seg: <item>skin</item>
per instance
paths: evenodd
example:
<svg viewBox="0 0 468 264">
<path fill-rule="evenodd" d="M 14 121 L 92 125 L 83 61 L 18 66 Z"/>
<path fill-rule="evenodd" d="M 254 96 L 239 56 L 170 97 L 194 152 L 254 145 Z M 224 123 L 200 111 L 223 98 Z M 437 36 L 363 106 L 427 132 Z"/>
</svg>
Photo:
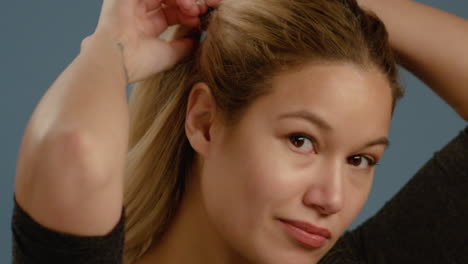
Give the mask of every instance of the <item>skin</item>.
<svg viewBox="0 0 468 264">
<path fill-rule="evenodd" d="M 206 11 L 207 5 L 214 6 L 216 1 L 208 0 L 203 4 L 197 6 L 192 0 L 165 0 L 167 7 L 159 9 L 162 0 L 104 0 L 96 31 L 82 41 L 80 53 L 57 78 L 38 103 L 26 127 L 19 151 L 15 179 L 15 197 L 18 203 L 36 222 L 50 229 L 70 234 L 84 236 L 101 236 L 109 233 L 120 219 L 123 205 L 124 171 L 127 156 L 130 120 L 127 98 L 126 84 L 142 80 L 170 67 L 193 50 L 195 40 L 186 38 L 178 38 L 171 41 L 163 41 L 157 37 L 171 25 L 180 24 L 191 28 L 199 23 L 199 15 Z"/>
<path fill-rule="evenodd" d="M 159 40 L 156 36 L 165 31 L 169 25 L 182 24 L 192 28 L 199 23 L 198 16 L 206 11 L 206 5 L 217 6 L 221 0 L 205 0 L 206 4 L 195 6 L 192 0 L 168 0 L 164 2 L 170 7 L 157 12 L 162 0 L 129 1 L 117 0 L 104 0 L 98 25 L 94 33 L 83 40 L 80 53 L 47 91 L 38 104 L 27 125 L 20 148 L 16 171 L 15 196 L 20 206 L 40 224 L 51 229 L 71 234 L 90 236 L 108 234 L 119 220 L 122 207 L 124 168 L 126 158 L 129 121 L 126 92 L 126 85 L 148 77 L 170 67 L 193 50 L 194 40 L 183 38 L 168 42 Z M 468 121 L 468 99 L 466 91 L 467 54 L 466 49 L 468 24 L 466 20 L 412 1 L 402 0 L 363 0 L 359 3 L 374 11 L 383 19 L 389 31 L 391 43 L 404 66 L 425 82 L 463 117 Z M 205 135 L 192 130 L 191 142 L 203 161 L 210 161 L 211 166 L 197 164 L 187 197 L 194 200 L 184 201 L 182 212 L 176 220 L 166 239 L 169 246 L 179 246 L 180 251 L 173 252 L 173 248 L 157 248 L 163 262 L 169 262 L 167 257 L 180 258 L 179 264 L 201 262 L 211 254 L 216 263 L 234 258 L 237 254 L 229 254 L 233 250 L 214 250 L 226 244 L 207 245 L 216 242 L 216 237 L 207 222 L 201 197 L 215 196 L 208 192 L 202 196 L 200 192 L 215 181 L 214 154 L 221 151 L 214 146 L 225 146 L 227 154 L 235 151 L 216 140 L 228 137 L 210 137 L 214 140 L 199 138 L 193 135 Z M 363 133 L 362 122 L 367 126 L 374 124 L 375 111 L 366 111 L 350 125 L 361 125 L 362 130 L 348 143 L 362 141 Z M 277 214 L 297 214 L 296 209 L 281 209 L 278 201 L 272 199 L 268 221 Z M 326 118 L 336 123 L 333 132 L 323 132 L 325 142 L 337 136 L 342 123 L 348 120 L 333 120 L 339 112 L 329 112 L 336 114 Z M 219 199 L 219 205 L 211 205 L 210 216 L 217 215 L 228 198 L 236 193 L 229 189 Z M 331 229 L 336 240 L 337 229 L 331 225 L 339 223 L 308 215 L 315 223 Z M 251 240 L 246 240 L 245 245 L 237 247 L 247 253 L 250 245 L 257 245 Z M 227 177 L 237 171 L 233 161 L 229 170 L 221 171 Z M 271 249 L 267 255 L 261 250 L 262 256 L 272 256 L 278 252 Z M 203 102 L 210 102 L 204 92 L 199 92 Z M 335 215 L 342 215 L 343 208 L 338 213 L 330 215 L 326 219 L 336 219 Z M 249 219 L 242 219 L 234 227 L 245 225 Z M 197 231 L 207 231 L 191 240 Z M 355 134 L 350 126 L 346 137 Z M 252 206 L 257 206 L 261 201 L 252 200 Z M 343 183 L 343 196 L 349 192 Z M 218 223 L 226 225 L 227 220 L 221 218 Z M 263 152 L 261 157 L 268 158 L 269 148 L 267 153 Z M 187 215 L 193 217 L 193 221 L 187 222 Z M 230 241 L 236 241 L 234 235 L 229 235 Z M 267 211 L 259 209 L 257 216 Z M 244 158 L 251 152 L 243 151 Z M 345 101 L 354 102 L 354 96 Z M 259 198 L 268 196 L 259 192 Z M 234 139 L 244 134 L 239 132 Z M 292 95 L 288 93 L 284 100 Z M 272 165 L 278 162 L 277 157 Z"/>
<path fill-rule="evenodd" d="M 297 70 L 278 75 L 273 81 L 272 93 L 257 99 L 250 107 L 239 123 L 232 127 L 227 127 L 210 94 L 208 87 L 202 83 L 195 85 L 191 92 L 188 105 L 186 127 L 187 136 L 198 157 L 189 176 L 187 191 L 178 215 L 163 240 L 153 246 L 140 263 L 280 263 L 315 263 L 329 250 L 358 214 L 365 202 L 371 188 L 374 170 L 367 158 L 377 162 L 383 154 L 391 118 L 391 90 L 384 76 L 377 71 L 365 69 L 349 64 L 309 64 Z M 328 230 L 333 234 L 322 248 L 314 249 L 305 247 L 288 234 L 279 218 L 305 221 Z M 293 113 L 298 111 L 309 112 L 322 120 L 324 124 L 292 116 L 281 118 L 285 113 Z M 304 137 L 293 137 L 300 132 Z M 369 142 L 377 143 L 368 147 Z"/>
</svg>

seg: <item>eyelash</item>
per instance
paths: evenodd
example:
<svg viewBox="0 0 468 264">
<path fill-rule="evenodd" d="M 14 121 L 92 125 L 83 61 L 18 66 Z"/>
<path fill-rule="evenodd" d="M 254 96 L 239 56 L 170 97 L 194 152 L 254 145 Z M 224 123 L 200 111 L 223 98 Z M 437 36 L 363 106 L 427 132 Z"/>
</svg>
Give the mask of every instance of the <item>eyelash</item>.
<svg viewBox="0 0 468 264">
<path fill-rule="evenodd" d="M 355 155 L 350 157 L 349 156 L 348 160 L 355 157 L 361 157 L 367 160 L 369 168 L 371 168 L 378 165 L 378 164 L 374 159 L 369 157 L 365 155 Z"/>
<path fill-rule="evenodd" d="M 287 136 L 290 143 L 293 144 L 293 147 L 298 148 L 294 146 L 294 144 L 290 141 L 295 138 L 303 138 L 308 140 L 311 142 L 312 146 L 314 149 L 314 153 L 318 153 L 316 151 L 316 142 L 314 138 L 304 133 L 292 133 Z M 347 159 L 348 161 L 353 158 L 358 157 L 364 158 L 368 163 L 369 168 L 379 165 L 374 159 L 368 156 L 364 155 L 354 155 L 352 156 L 351 156 Z"/>
<path fill-rule="evenodd" d="M 314 153 L 316 153 L 316 148 L 315 139 L 308 135 L 303 133 L 292 133 L 287 136 L 291 144 L 293 144 L 294 147 L 297 148 L 292 142 L 292 139 L 296 138 L 303 138 L 310 141 L 312 146 L 314 149 Z"/>
</svg>

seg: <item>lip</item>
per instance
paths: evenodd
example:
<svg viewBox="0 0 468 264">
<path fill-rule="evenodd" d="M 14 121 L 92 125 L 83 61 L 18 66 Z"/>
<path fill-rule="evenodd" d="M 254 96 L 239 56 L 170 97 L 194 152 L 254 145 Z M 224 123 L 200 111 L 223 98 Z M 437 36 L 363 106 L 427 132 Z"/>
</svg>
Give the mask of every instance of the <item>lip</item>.
<svg viewBox="0 0 468 264">
<path fill-rule="evenodd" d="M 309 247 L 314 248 L 319 248 L 324 246 L 327 241 L 331 238 L 331 232 L 327 229 L 318 227 L 306 222 L 294 220 L 279 219 L 283 224 L 287 232 L 294 238 L 299 242 Z"/>
</svg>

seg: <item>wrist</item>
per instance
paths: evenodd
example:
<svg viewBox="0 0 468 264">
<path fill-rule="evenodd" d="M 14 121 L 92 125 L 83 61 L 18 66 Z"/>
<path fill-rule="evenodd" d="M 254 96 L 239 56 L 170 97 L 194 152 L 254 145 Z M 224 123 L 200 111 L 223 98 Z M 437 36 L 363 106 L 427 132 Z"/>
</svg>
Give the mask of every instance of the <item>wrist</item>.
<svg viewBox="0 0 468 264">
<path fill-rule="evenodd" d="M 378 9 L 381 4 L 382 6 L 382 2 L 386 2 L 385 1 L 375 0 L 357 0 L 358 3 L 360 7 L 366 10 L 369 10 L 376 13 L 376 9 Z"/>
<path fill-rule="evenodd" d="M 82 40 L 78 57 L 81 57 L 90 62 L 105 73 L 107 73 L 122 80 L 126 84 L 128 84 L 128 78 L 124 62 L 122 50 L 118 41 L 110 36 L 95 33 Z"/>
<path fill-rule="evenodd" d="M 378 15 L 386 9 L 389 5 L 393 6 L 403 2 L 409 2 L 412 0 L 357 0 L 357 2 L 361 8 L 372 11 Z"/>
</svg>

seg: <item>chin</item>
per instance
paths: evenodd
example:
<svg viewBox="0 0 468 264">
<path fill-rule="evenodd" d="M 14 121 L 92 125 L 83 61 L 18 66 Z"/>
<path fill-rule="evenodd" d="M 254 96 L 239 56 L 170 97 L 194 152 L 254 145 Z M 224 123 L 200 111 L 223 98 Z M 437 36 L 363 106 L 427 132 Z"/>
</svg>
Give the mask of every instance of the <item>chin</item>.
<svg viewBox="0 0 468 264">
<path fill-rule="evenodd" d="M 319 256 L 315 256 L 308 254 L 297 254 L 292 253 L 288 254 L 281 254 L 279 257 L 278 254 L 273 254 L 269 256 L 264 256 L 261 260 L 249 262 L 251 264 L 314 264 L 318 263 L 321 258 L 324 255 L 322 254 Z"/>
<path fill-rule="evenodd" d="M 329 249 L 328 248 L 315 249 L 313 250 L 305 248 L 298 244 L 290 243 L 286 245 L 272 245 L 270 241 L 270 243 L 263 243 L 258 250 L 259 251 L 254 252 L 253 257 L 246 263 L 253 264 L 314 264 L 318 263 L 320 259 L 324 256 Z"/>
</svg>

